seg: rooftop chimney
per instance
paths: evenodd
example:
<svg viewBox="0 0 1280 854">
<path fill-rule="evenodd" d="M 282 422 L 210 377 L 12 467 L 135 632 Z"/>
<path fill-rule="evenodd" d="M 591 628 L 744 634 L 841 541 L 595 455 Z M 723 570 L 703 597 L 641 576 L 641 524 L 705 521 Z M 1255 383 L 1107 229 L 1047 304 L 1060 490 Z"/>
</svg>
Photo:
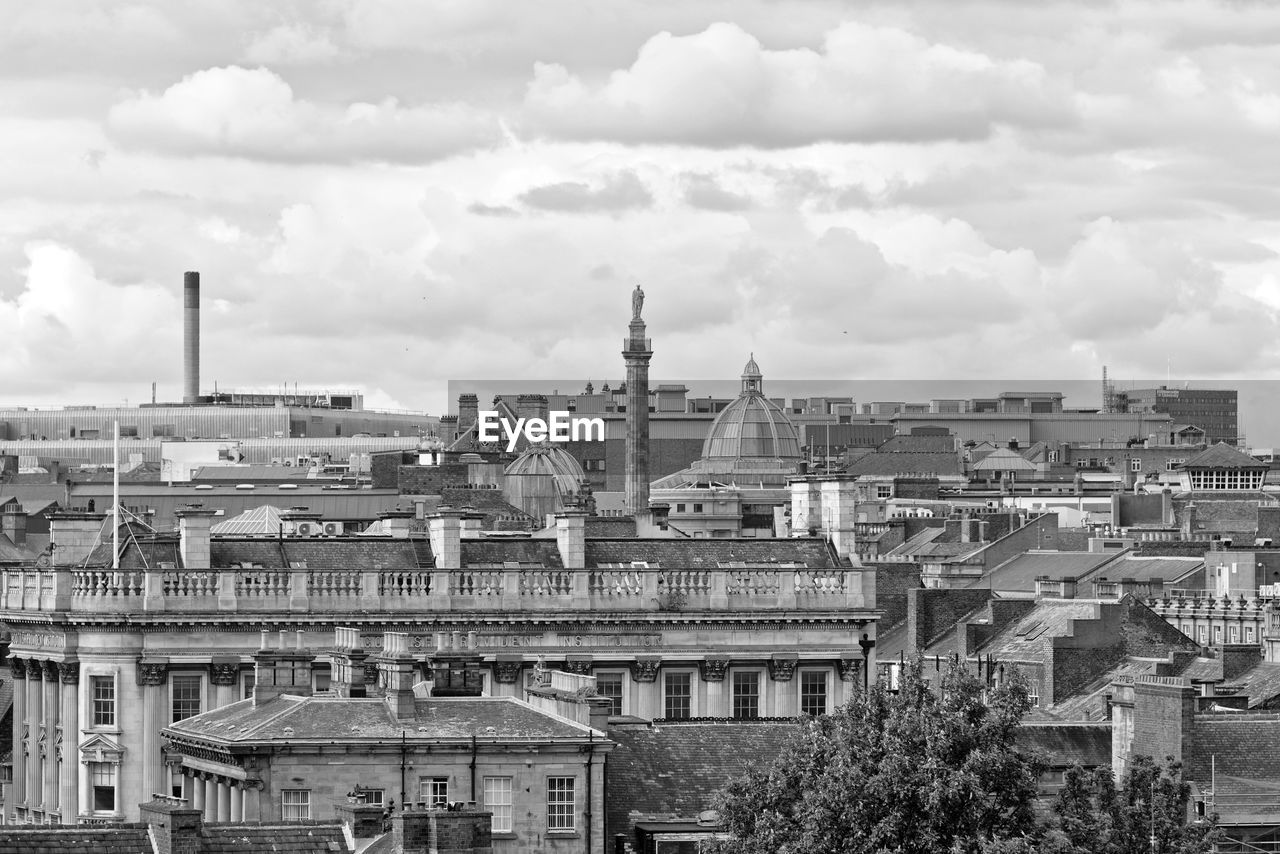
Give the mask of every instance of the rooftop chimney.
<svg viewBox="0 0 1280 854">
<path fill-rule="evenodd" d="M 203 849 L 201 838 L 202 834 L 202 811 L 191 807 L 184 799 L 158 794 L 154 794 L 152 802 L 139 804 L 140 819 L 147 823 L 157 854 L 195 854 Z"/>
<path fill-rule="evenodd" d="M 413 689 L 417 661 L 409 651 L 407 634 L 400 632 L 385 632 L 383 636 L 384 643 L 383 652 L 377 659 L 381 680 L 385 686 L 385 696 L 387 704 L 397 721 L 412 720 L 415 716 L 415 695 Z"/>
<path fill-rule="evenodd" d="M 331 689 L 341 697 L 366 697 L 365 664 L 368 654 L 364 649 L 360 629 L 338 626 L 335 630 L 335 648 L 331 653 L 332 670 Z"/>
<path fill-rule="evenodd" d="M 183 404 L 198 404 L 200 379 L 199 375 L 200 335 L 200 278 L 198 272 L 187 271 L 184 275 L 184 389 Z"/>
<path fill-rule="evenodd" d="M 255 673 L 253 700 L 255 706 L 286 693 L 301 696 L 311 695 L 313 654 L 299 647 L 286 649 L 285 633 L 282 629 L 279 648 L 270 648 L 270 633 L 262 631 L 261 648 L 254 653 Z"/>
<path fill-rule="evenodd" d="M 190 506 L 174 511 L 179 520 L 180 548 L 183 569 L 189 570 L 211 569 L 211 528 L 216 514 L 215 510 Z"/>
<path fill-rule="evenodd" d="M 451 633 L 441 632 L 436 633 L 436 650 L 431 659 L 433 674 L 432 697 L 477 697 L 483 694 L 483 678 L 480 668 L 481 656 L 478 651 L 475 631 L 464 636 L 456 631 Z"/>
</svg>

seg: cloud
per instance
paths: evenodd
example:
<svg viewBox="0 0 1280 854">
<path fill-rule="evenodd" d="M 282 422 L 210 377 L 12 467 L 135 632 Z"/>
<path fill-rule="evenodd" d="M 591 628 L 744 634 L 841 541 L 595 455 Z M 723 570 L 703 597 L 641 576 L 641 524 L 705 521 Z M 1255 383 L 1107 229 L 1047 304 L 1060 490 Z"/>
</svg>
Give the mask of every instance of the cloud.
<svg viewBox="0 0 1280 854">
<path fill-rule="evenodd" d="M 576 182 L 563 182 L 530 188 L 519 196 L 520 200 L 530 207 L 547 211 L 567 213 L 618 212 L 650 207 L 654 201 L 653 196 L 633 171 L 621 171 L 608 176 L 597 186 Z"/>
<path fill-rule="evenodd" d="M 718 148 L 735 146 L 794 147 L 826 141 L 865 142 L 892 140 L 984 139 L 1001 123 L 1035 128 L 1065 124 L 1072 119 L 1067 91 L 1052 84 L 1044 68 L 1028 60 L 999 60 L 977 53 L 927 41 L 903 30 L 850 22 L 828 32 L 820 49 L 770 50 L 736 24 L 718 23 L 692 36 L 659 33 L 645 43 L 631 67 L 615 71 L 598 85 L 555 63 L 537 63 L 525 100 L 525 118 L 533 130 L 555 137 L 701 145 Z"/>
<path fill-rule="evenodd" d="M 345 56 L 344 52 L 334 44 L 328 31 L 299 23 L 278 26 L 264 32 L 256 33 L 244 50 L 244 59 L 251 64 L 268 66 L 327 63 Z"/>
<path fill-rule="evenodd" d="M 754 202 L 748 195 L 731 192 L 723 188 L 714 176 L 707 174 L 691 173 L 684 176 L 684 200 L 693 207 L 711 211 L 730 212 L 742 211 L 751 208 Z"/>
<path fill-rule="evenodd" d="M 468 212 L 479 216 L 498 217 L 514 217 L 519 215 L 519 212 L 514 208 L 502 205 L 490 205 L 478 202 L 474 202 L 466 208 Z"/>
<path fill-rule="evenodd" d="M 107 126 L 117 140 L 128 146 L 181 155 L 218 155 L 275 161 L 329 162 L 374 161 L 417 163 L 432 161 L 497 141 L 498 124 L 484 112 L 456 103 L 406 108 L 390 97 L 376 103 L 357 102 L 341 106 L 321 105 L 297 98 L 287 81 L 268 69 L 231 66 L 203 70 L 190 75 L 158 95 L 143 92 L 111 107 Z"/>
</svg>

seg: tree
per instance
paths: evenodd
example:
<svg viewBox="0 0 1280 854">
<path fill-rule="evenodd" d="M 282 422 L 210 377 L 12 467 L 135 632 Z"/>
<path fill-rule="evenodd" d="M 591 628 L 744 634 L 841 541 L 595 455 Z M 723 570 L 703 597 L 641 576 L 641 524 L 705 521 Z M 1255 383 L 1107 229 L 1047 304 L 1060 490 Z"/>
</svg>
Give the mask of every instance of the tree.
<svg viewBox="0 0 1280 854">
<path fill-rule="evenodd" d="M 1187 823 L 1190 786 L 1181 779 L 1181 764 L 1170 760 L 1159 767 L 1149 756 L 1131 756 L 1120 786 L 1116 786 L 1110 769 L 1102 768 L 1087 771 L 1077 766 L 1068 771 L 1053 808 L 1060 825 L 1045 839 L 1043 854 L 1148 854 L 1152 849 L 1151 836 L 1155 836 L 1155 850 L 1169 854 L 1203 854 L 1212 850 L 1219 833 L 1212 818 L 1201 822 Z"/>
<path fill-rule="evenodd" d="M 939 693 L 925 679 L 919 658 L 906 667 L 896 694 L 879 685 L 827 716 L 803 719 L 799 734 L 771 766 L 754 771 L 727 786 L 716 802 L 726 830 L 735 837 L 718 849 L 726 854 L 843 854 L 979 852 L 998 841 L 1037 837 L 1033 808 L 1039 769 L 1035 760 L 1014 747 L 1014 731 L 1030 706 L 1025 685 L 1019 677 L 988 691 L 977 678 L 956 664 L 943 676 Z"/>
</svg>

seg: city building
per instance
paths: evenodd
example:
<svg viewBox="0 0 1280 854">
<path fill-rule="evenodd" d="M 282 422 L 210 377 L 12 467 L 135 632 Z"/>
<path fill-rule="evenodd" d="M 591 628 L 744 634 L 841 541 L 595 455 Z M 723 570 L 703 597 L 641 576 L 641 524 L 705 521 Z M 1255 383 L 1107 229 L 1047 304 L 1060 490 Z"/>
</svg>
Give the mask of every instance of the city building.
<svg viewBox="0 0 1280 854">
<path fill-rule="evenodd" d="M 1167 415 L 1174 424 L 1194 426 L 1203 431 L 1206 441 L 1211 444 L 1221 442 L 1231 445 L 1242 445 L 1245 437 L 1240 433 L 1238 418 L 1238 394 L 1237 390 L 1176 388 L 1161 387 L 1114 391 L 1116 411 L 1132 413 L 1154 413 Z"/>
</svg>

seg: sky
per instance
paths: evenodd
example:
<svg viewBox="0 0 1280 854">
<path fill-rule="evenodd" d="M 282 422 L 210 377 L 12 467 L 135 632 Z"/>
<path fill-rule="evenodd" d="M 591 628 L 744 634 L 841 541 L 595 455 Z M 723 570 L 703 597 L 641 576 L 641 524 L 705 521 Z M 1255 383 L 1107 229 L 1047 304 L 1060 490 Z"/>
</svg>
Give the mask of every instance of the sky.
<svg viewBox="0 0 1280 854">
<path fill-rule="evenodd" d="M 182 399 L 182 272 L 202 273 L 202 389 L 361 388 L 369 406 L 443 412 L 451 378 L 619 377 L 632 287 L 644 286 L 655 377 L 734 378 L 752 351 L 768 377 L 835 380 L 1050 378 L 1153 377 L 1210 385 L 1280 378 L 1280 53 L 1280 5 L 1267 2 L 848 2 L 749 0 L 219 2 L 12 3 L 0 38 L 0 405 L 119 404 Z"/>
</svg>

